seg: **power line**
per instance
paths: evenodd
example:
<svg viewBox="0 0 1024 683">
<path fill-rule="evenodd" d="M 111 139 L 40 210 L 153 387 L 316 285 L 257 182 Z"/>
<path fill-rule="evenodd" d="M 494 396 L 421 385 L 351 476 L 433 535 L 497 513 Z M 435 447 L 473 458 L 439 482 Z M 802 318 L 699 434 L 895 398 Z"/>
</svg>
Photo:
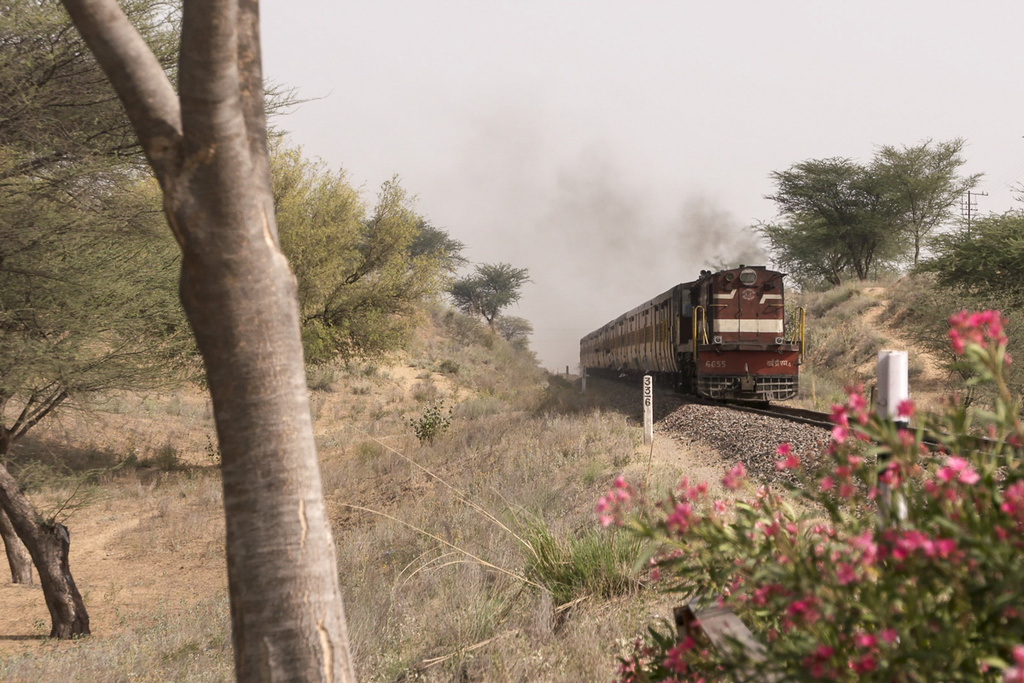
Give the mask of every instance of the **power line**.
<svg viewBox="0 0 1024 683">
<path fill-rule="evenodd" d="M 979 196 L 988 196 L 988 192 L 973 192 L 968 190 L 965 197 L 961 197 L 961 213 L 966 219 L 967 229 L 970 230 L 972 221 L 972 217 L 977 211 L 977 202 L 975 198 Z"/>
</svg>

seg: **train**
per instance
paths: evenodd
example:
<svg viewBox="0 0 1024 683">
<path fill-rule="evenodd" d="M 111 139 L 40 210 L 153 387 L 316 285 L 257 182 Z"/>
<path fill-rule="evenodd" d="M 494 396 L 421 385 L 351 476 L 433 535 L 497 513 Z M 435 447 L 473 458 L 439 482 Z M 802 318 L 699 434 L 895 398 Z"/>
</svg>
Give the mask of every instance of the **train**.
<svg viewBox="0 0 1024 683">
<path fill-rule="evenodd" d="M 784 283 L 785 274 L 762 266 L 744 266 L 715 272 L 703 270 L 697 280 L 679 284 L 625 313 L 580 339 L 580 366 L 586 374 L 613 378 L 652 375 L 657 384 L 711 399 L 762 402 L 786 400 L 796 396 L 799 388 L 799 367 L 803 359 L 805 322 L 804 309 L 797 308 L 786 315 Z"/>
</svg>

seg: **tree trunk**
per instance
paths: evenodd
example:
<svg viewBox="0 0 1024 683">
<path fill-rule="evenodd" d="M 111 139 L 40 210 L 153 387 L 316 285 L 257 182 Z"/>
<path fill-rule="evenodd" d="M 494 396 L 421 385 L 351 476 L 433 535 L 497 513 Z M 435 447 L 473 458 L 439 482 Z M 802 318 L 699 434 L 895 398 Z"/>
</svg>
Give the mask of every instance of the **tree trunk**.
<svg viewBox="0 0 1024 683">
<path fill-rule="evenodd" d="M 32 585 L 32 561 L 28 550 L 18 537 L 8 516 L 0 506 L 0 532 L 5 548 L 12 575 L 12 583 Z"/>
<path fill-rule="evenodd" d="M 239 680 L 344 680 L 348 662 L 333 661 L 335 649 L 341 647 L 347 660 L 347 638 L 332 539 L 322 495 L 309 412 L 293 279 L 283 256 L 256 233 L 251 242 L 228 259 L 212 258 L 188 251 L 183 262 L 182 299 L 205 361 L 221 452 L 227 539 L 227 552 L 236 665 Z"/>
<path fill-rule="evenodd" d="M 184 0 L 181 54 L 178 72 L 180 97 L 114 0 L 62 0 L 122 100 L 164 193 L 164 211 L 183 254 L 180 296 L 204 359 L 222 458 L 228 575 L 236 674 L 238 680 L 354 681 L 332 538 L 324 504 L 305 381 L 295 280 L 278 244 L 269 169 L 256 0 Z"/>
<path fill-rule="evenodd" d="M 17 483 L 4 466 L 0 464 L 0 504 L 7 513 L 14 528 L 26 547 L 37 569 L 40 582 L 51 618 L 51 637 L 63 639 L 90 633 L 89 618 L 80 594 L 70 573 L 69 558 L 70 537 L 66 528 L 62 524 L 42 521 L 28 498 L 19 490 Z"/>
</svg>

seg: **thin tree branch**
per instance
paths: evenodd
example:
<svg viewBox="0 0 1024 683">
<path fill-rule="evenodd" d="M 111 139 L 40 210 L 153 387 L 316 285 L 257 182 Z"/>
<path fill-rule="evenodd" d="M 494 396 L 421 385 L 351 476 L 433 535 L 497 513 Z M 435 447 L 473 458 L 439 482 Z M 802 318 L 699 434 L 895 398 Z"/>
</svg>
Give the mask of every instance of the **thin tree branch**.
<svg viewBox="0 0 1024 683">
<path fill-rule="evenodd" d="M 19 417 L 20 425 L 16 424 L 10 431 L 9 443 L 12 444 L 19 440 L 31 429 L 57 407 L 67 398 L 68 394 L 67 390 L 62 390 L 57 393 L 52 395 L 44 401 L 40 401 L 38 406 L 23 423 Z"/>
</svg>

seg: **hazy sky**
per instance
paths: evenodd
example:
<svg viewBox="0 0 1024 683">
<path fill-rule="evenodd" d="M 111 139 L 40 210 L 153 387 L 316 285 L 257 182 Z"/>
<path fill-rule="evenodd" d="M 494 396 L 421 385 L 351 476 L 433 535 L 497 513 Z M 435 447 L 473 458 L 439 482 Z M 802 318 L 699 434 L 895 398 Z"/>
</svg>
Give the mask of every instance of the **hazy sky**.
<svg viewBox="0 0 1024 683">
<path fill-rule="evenodd" d="M 542 0 L 313 0 L 296 4 L 270 0 L 262 4 L 265 74 L 313 99 L 278 122 L 305 151 L 347 171 L 369 200 L 394 173 L 418 199 L 417 210 L 468 246 L 465 255 L 475 263 L 504 261 L 529 269 L 533 281 L 511 313 L 530 319 L 536 330 L 531 344 L 549 369 L 577 366 L 579 337 L 712 264 L 766 261 L 747 225 L 774 218 L 768 174 L 805 159 L 841 156 L 868 161 L 877 145 L 966 138 L 966 172 L 984 172 L 979 210 L 1000 212 L 1017 206 L 1008 188 L 1024 178 L 1024 2 L 871 2 Z"/>
</svg>

